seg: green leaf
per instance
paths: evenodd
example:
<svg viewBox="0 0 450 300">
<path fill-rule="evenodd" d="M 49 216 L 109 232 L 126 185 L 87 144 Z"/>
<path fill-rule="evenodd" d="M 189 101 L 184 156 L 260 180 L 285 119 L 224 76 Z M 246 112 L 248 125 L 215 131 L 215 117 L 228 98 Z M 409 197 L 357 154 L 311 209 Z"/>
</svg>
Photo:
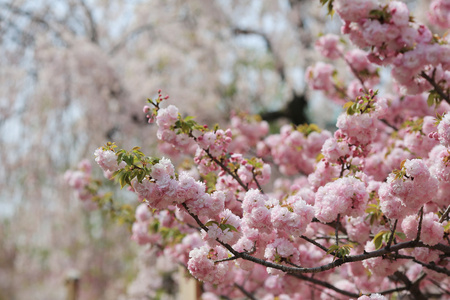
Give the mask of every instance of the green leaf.
<svg viewBox="0 0 450 300">
<path fill-rule="evenodd" d="M 352 106 L 348 107 L 347 112 L 348 115 L 353 115 L 355 112 L 353 108 L 353 104 Z"/>
<path fill-rule="evenodd" d="M 400 232 L 395 232 L 395 235 L 399 237 L 401 240 L 405 240 L 406 239 L 406 235 L 404 233 Z"/>
<path fill-rule="evenodd" d="M 229 229 L 229 231 L 233 231 L 238 232 L 238 231 L 233 225 L 229 224 L 221 224 L 220 227 L 222 230 L 222 231 L 226 231 L 224 230 Z"/>
<path fill-rule="evenodd" d="M 215 221 L 211 221 L 213 220 L 209 221 L 204 225 L 207 227 L 208 227 L 214 224 L 219 225 L 219 223 Z"/>
<path fill-rule="evenodd" d="M 128 164 L 126 165 L 131 165 L 129 166 L 133 165 L 134 160 L 133 157 L 134 156 L 128 155 L 124 155 L 123 157 L 123 161 L 124 161 Z"/>
<path fill-rule="evenodd" d="M 428 106 L 431 106 L 429 107 L 433 106 L 434 102 L 434 94 L 432 91 L 428 96 L 427 102 Z"/>
<path fill-rule="evenodd" d="M 339 249 L 339 246 L 337 245 L 331 245 L 326 253 L 329 254 L 330 254 L 335 251 Z"/>
<path fill-rule="evenodd" d="M 144 171 L 140 171 L 137 176 L 137 178 L 140 184 L 141 183 L 142 183 L 143 178 L 144 180 L 145 175 L 146 175 Z"/>
<path fill-rule="evenodd" d="M 343 106 L 344 109 L 346 109 L 352 106 L 354 103 L 353 101 L 350 101 L 346 102 Z"/>
<path fill-rule="evenodd" d="M 384 230 L 382 231 L 381 231 L 377 234 L 375 236 L 373 240 L 374 245 L 376 250 L 380 249 L 382 245 L 384 235 L 389 232 Z"/>
</svg>

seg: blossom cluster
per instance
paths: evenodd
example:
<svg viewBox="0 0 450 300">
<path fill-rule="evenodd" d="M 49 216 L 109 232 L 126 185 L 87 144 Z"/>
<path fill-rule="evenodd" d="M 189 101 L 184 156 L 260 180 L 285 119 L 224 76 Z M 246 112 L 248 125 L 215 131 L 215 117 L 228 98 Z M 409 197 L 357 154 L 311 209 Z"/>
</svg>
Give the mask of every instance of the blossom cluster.
<svg viewBox="0 0 450 300">
<path fill-rule="evenodd" d="M 143 203 L 137 209 L 132 238 L 141 244 L 159 243 L 158 235 L 149 234 L 149 223 L 155 218 L 165 231 L 177 229 L 180 235 L 176 242 L 162 250 L 185 266 L 193 276 L 204 282 L 204 299 L 210 299 L 222 295 L 232 299 L 249 295 L 263 299 L 299 299 L 306 294 L 328 299 L 334 298 L 385 299 L 381 294 L 412 294 L 433 295 L 436 291 L 436 279 L 442 291 L 450 286 L 449 275 L 450 148 L 449 49 L 448 40 L 433 35 L 425 25 L 415 23 L 406 5 L 398 0 L 383 4 L 375 0 L 327 0 L 344 22 L 342 31 L 358 49 L 346 51 L 339 38 L 329 35 L 322 36 L 315 46 L 328 60 L 343 59 L 354 78 L 347 90 L 332 64 L 319 63 L 307 70 L 306 79 L 310 86 L 343 103 L 343 111 L 337 120 L 337 129 L 333 134 L 314 125 L 282 126 L 279 134 L 268 134 L 268 123 L 241 115 L 233 115 L 231 128 L 225 129 L 198 124 L 191 116 L 183 118 L 176 106 L 160 107 L 161 97 L 155 102 L 149 101 L 155 108 L 151 118 L 158 127 L 158 137 L 167 149 L 171 148 L 190 157 L 200 177 L 176 168 L 169 158 L 157 159 L 145 156 L 138 149 L 129 152 L 108 146 L 95 150 L 96 161 L 109 177 L 115 178 L 123 186 L 128 185 Z M 392 95 L 388 93 L 382 96 L 373 87 L 380 82 L 376 66 L 392 66 L 392 76 L 397 82 Z M 440 15 L 444 10 L 441 1 L 433 1 L 430 16 L 436 24 L 445 22 Z M 312 288 L 311 284 L 322 286 L 321 290 Z M 398 289 L 399 282 L 405 285 Z M 274 180 L 275 174 L 282 174 Z"/>
</svg>

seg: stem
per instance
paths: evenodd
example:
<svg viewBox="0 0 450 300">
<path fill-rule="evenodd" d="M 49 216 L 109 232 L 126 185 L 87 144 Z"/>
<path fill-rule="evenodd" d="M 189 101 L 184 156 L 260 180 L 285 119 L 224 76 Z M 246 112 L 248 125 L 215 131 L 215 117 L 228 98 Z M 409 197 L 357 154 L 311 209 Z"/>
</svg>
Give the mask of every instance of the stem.
<svg viewBox="0 0 450 300">
<path fill-rule="evenodd" d="M 233 177 L 245 191 L 247 191 L 249 190 L 247 185 L 244 184 L 241 179 L 220 161 L 216 158 L 211 155 L 209 151 L 209 149 L 203 149 L 210 159 L 212 160 L 221 167 L 222 171 L 223 170 Z"/>
<path fill-rule="evenodd" d="M 353 293 L 343 290 L 342 290 L 334 286 L 327 282 L 316 279 L 315 278 L 300 274 L 287 274 L 289 275 L 297 278 L 303 280 L 308 281 L 313 283 L 335 291 L 341 294 L 349 297 L 356 298 L 360 296 L 361 295 Z"/>
<path fill-rule="evenodd" d="M 450 205 L 449 205 L 439 220 L 439 223 L 444 223 L 442 222 L 446 219 L 450 212 Z"/>
<path fill-rule="evenodd" d="M 242 286 L 236 283 L 234 283 L 234 286 L 238 288 L 245 296 L 252 300 L 256 300 L 256 298 Z"/>
<path fill-rule="evenodd" d="M 450 270 L 446 268 L 437 266 L 434 262 L 428 264 L 421 261 L 419 261 L 412 256 L 398 254 L 394 256 L 396 257 L 394 258 L 406 259 L 410 259 L 414 262 L 439 273 L 442 273 L 447 275 L 450 276 Z"/>
<path fill-rule="evenodd" d="M 398 219 L 396 219 L 393 227 L 391 231 L 391 235 L 390 235 L 386 248 L 389 249 L 391 245 L 394 238 L 396 226 L 397 226 Z"/>
<path fill-rule="evenodd" d="M 338 160 L 341 164 L 341 169 L 340 173 L 339 178 L 342 178 L 344 172 L 346 168 L 345 167 L 345 163 L 343 159 L 342 158 L 341 156 Z"/>
<path fill-rule="evenodd" d="M 420 216 L 418 227 L 418 231 L 417 234 L 416 241 L 419 241 L 420 239 L 422 225 L 423 217 L 423 208 L 422 206 L 419 212 Z"/>
<path fill-rule="evenodd" d="M 314 217 L 312 221 L 312 222 L 316 222 L 324 224 L 329 226 L 333 228 L 334 230 L 336 226 L 338 226 L 340 231 L 345 234 L 347 234 L 347 232 L 345 228 L 346 227 L 343 227 L 341 223 L 338 223 L 334 221 L 329 223 L 324 223 L 320 222 L 317 218 Z"/>
<path fill-rule="evenodd" d="M 215 261 L 214 260 L 214 264 L 222 262 L 230 261 L 238 259 L 237 257 L 233 256 L 231 257 Z"/>
<path fill-rule="evenodd" d="M 389 123 L 384 119 L 379 119 L 379 121 L 380 121 L 389 127 L 396 131 L 398 131 L 398 128 L 393 125 L 392 125 Z"/>
<path fill-rule="evenodd" d="M 201 228 L 207 232 L 208 232 L 209 229 L 204 225 L 196 215 L 191 213 L 188 208 L 186 204 L 184 203 L 182 203 L 182 205 L 190 216 L 194 218 L 194 219 Z"/>
<path fill-rule="evenodd" d="M 336 241 L 335 242 L 337 246 L 339 243 L 338 232 L 339 232 L 338 228 L 338 224 L 340 224 L 340 214 L 338 214 L 336 224 L 335 233 L 335 237 Z"/>
<path fill-rule="evenodd" d="M 327 253 L 328 249 L 319 243 L 314 240 L 311 239 L 303 235 L 301 236 L 299 236 L 303 239 L 309 242 L 318 247 Z"/>
<path fill-rule="evenodd" d="M 446 294 L 450 295 L 450 290 L 447 290 L 441 286 L 439 282 L 435 281 L 434 279 L 428 278 L 428 280 L 434 284 L 437 288 L 441 290 Z"/>
<path fill-rule="evenodd" d="M 413 284 L 405 274 L 397 270 L 394 274 L 396 278 L 404 283 L 406 288 L 410 291 L 411 296 L 418 300 L 426 300 L 426 298 L 422 293 L 419 288 L 418 284 L 420 280 L 415 282 L 415 284 Z"/>
<path fill-rule="evenodd" d="M 341 54 L 341 58 L 345 61 L 350 68 L 353 74 L 360 82 L 362 86 L 365 93 L 368 94 L 368 91 L 364 84 L 364 81 L 358 73 L 356 69 L 352 66 L 350 62 L 345 58 L 343 54 Z"/>
<path fill-rule="evenodd" d="M 257 186 L 259 190 L 263 195 L 264 193 L 264 192 L 256 177 L 255 170 L 254 166 L 252 169 L 252 175 L 253 179 Z"/>
</svg>

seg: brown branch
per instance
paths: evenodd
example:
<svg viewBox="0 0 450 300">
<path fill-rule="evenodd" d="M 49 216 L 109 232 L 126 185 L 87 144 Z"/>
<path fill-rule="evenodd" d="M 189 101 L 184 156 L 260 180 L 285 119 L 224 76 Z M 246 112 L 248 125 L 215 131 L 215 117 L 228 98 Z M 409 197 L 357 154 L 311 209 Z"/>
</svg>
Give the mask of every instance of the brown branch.
<svg viewBox="0 0 450 300">
<path fill-rule="evenodd" d="M 303 235 L 301 236 L 299 236 L 303 239 L 309 242 L 323 250 L 323 251 L 328 252 L 328 248 L 327 248 L 314 240 L 311 239 Z"/>
<path fill-rule="evenodd" d="M 262 194 L 265 194 L 261 186 L 256 177 L 255 170 L 254 166 L 252 169 L 252 175 L 253 179 L 257 186 L 259 190 Z"/>
<path fill-rule="evenodd" d="M 416 241 L 419 241 L 420 239 L 422 225 L 423 217 L 423 208 L 422 206 L 419 212 L 420 216 L 418 227 L 418 230 L 416 238 Z"/>
<path fill-rule="evenodd" d="M 201 228 L 207 232 L 208 232 L 208 228 L 204 225 L 196 215 L 190 212 L 186 204 L 184 203 L 182 203 L 182 205 L 186 210 L 189 215 L 193 218 L 194 218 L 194 219 Z"/>
<path fill-rule="evenodd" d="M 396 219 L 393 227 L 391 231 L 391 235 L 389 237 L 388 244 L 387 242 L 386 248 L 389 249 L 393 241 L 394 237 L 397 224 L 398 220 Z"/>
<path fill-rule="evenodd" d="M 396 131 L 398 131 L 398 128 L 393 125 L 392 125 L 384 119 L 379 119 L 379 121 L 380 121 L 389 127 Z"/>
<path fill-rule="evenodd" d="M 242 286 L 236 283 L 234 283 L 234 286 L 238 288 L 246 297 L 252 300 L 256 300 L 256 298 Z"/>
<path fill-rule="evenodd" d="M 346 296 L 355 298 L 360 297 L 360 295 L 355 293 L 350 292 L 340 289 L 329 283 L 324 281 L 319 280 L 315 278 L 311 277 L 301 274 L 287 274 L 289 275 L 297 278 L 303 280 L 319 285 L 332 290 Z"/>
<path fill-rule="evenodd" d="M 341 224 L 340 221 L 340 214 L 338 214 L 336 222 L 335 233 L 335 241 L 336 245 L 339 245 L 339 225 Z"/>
<path fill-rule="evenodd" d="M 368 94 L 368 91 L 364 84 L 364 81 L 358 73 L 357 71 L 352 65 L 344 56 L 341 52 L 341 57 L 347 64 L 350 68 L 353 74 L 360 82 L 362 86 L 365 93 Z"/>
<path fill-rule="evenodd" d="M 436 272 L 445 274 L 449 276 L 450 276 L 450 270 L 446 268 L 437 266 L 434 262 L 427 264 L 429 263 L 425 263 L 416 259 L 412 256 L 398 254 L 394 256 L 397 258 L 404 259 L 410 259 L 414 262 L 423 266 L 431 270 L 436 271 Z"/>
<path fill-rule="evenodd" d="M 447 216 L 449 215 L 450 211 L 450 204 L 442 215 L 439 220 L 439 223 L 443 223 Z"/>
<path fill-rule="evenodd" d="M 323 223 L 316 218 L 314 217 L 312 221 L 313 222 L 321 223 L 329 226 L 333 228 L 334 230 L 338 225 L 340 231 L 345 234 L 347 235 L 347 232 L 344 226 L 343 227 L 341 223 L 338 223 L 335 221 L 328 223 Z"/>
<path fill-rule="evenodd" d="M 428 299 L 421 293 L 419 286 L 420 281 L 424 278 L 419 278 L 420 280 L 418 280 L 413 284 L 405 274 L 397 270 L 394 274 L 395 278 L 404 283 L 407 289 L 414 298 L 415 299 L 420 300 L 424 300 Z"/>
<path fill-rule="evenodd" d="M 238 182 L 240 186 L 244 188 L 245 192 L 249 190 L 247 185 L 244 184 L 240 178 L 227 167 L 219 160 L 210 154 L 209 150 L 207 149 L 203 149 L 210 159 L 212 160 L 221 167 L 221 169 L 228 173 L 230 175 Z"/>
<path fill-rule="evenodd" d="M 449 94 L 445 94 L 444 90 L 440 87 L 438 83 L 435 82 L 435 78 L 434 77 L 435 71 L 433 72 L 433 76 L 431 77 L 428 75 L 423 71 L 420 74 L 420 76 L 427 80 L 433 87 L 434 89 L 441 97 L 443 99 L 448 103 L 450 104 L 450 96 Z"/>
</svg>

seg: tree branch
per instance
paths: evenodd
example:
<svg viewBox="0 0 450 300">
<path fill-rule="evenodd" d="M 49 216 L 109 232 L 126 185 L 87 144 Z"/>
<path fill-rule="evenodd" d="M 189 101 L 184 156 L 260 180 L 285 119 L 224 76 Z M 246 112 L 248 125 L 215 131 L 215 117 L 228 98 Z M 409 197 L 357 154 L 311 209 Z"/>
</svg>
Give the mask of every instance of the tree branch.
<svg viewBox="0 0 450 300">
<path fill-rule="evenodd" d="M 354 293 L 343 290 L 336 287 L 327 282 L 319 280 L 315 278 L 311 277 L 301 274 L 287 274 L 289 275 L 297 278 L 303 280 L 308 281 L 317 285 L 319 285 L 332 290 L 346 296 L 356 298 L 360 296 L 359 294 Z"/>
<path fill-rule="evenodd" d="M 328 249 L 324 246 L 314 240 L 311 239 L 303 235 L 301 236 L 299 236 L 303 239 L 309 242 L 323 250 L 323 251 L 328 252 Z"/>
<path fill-rule="evenodd" d="M 435 82 L 434 73 L 433 71 L 433 76 L 431 77 L 428 75 L 423 71 L 420 74 L 420 76 L 427 80 L 433 87 L 436 92 L 448 103 L 450 104 L 450 96 L 449 94 L 445 94 L 444 90 Z"/>
<path fill-rule="evenodd" d="M 212 160 L 221 167 L 222 171 L 223 170 L 230 175 L 238 182 L 240 186 L 244 188 L 245 192 L 249 190 L 247 185 L 245 185 L 239 177 L 235 174 L 226 166 L 219 160 L 210 154 L 209 150 L 207 149 L 203 149 L 210 159 Z"/>
<path fill-rule="evenodd" d="M 83 0 L 79 0 L 80 3 L 88 19 L 90 32 L 90 39 L 93 43 L 98 44 L 98 36 L 95 22 L 92 14 L 91 11 Z"/>
<path fill-rule="evenodd" d="M 450 212 L 450 204 L 442 215 L 439 220 L 439 223 L 443 223 L 445 219 L 446 219 Z"/>
<path fill-rule="evenodd" d="M 245 296 L 252 300 L 256 300 L 256 298 L 242 286 L 236 283 L 233 285 L 238 288 Z"/>
</svg>

